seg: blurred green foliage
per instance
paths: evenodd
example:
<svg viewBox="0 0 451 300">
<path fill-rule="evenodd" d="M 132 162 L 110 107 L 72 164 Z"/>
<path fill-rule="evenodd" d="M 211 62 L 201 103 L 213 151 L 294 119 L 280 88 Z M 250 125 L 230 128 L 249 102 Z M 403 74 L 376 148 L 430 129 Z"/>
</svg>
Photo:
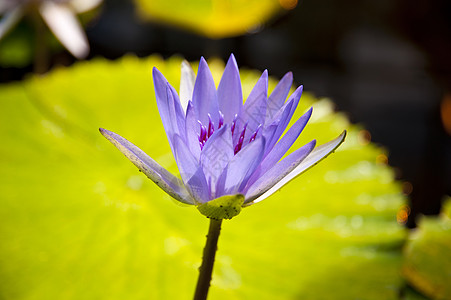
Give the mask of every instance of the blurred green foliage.
<svg viewBox="0 0 451 300">
<path fill-rule="evenodd" d="M 405 248 L 405 255 L 403 267 L 403 273 L 409 284 L 433 299 L 451 299 L 451 220 L 451 199 L 448 199 L 444 206 L 443 212 L 441 217 L 423 217 L 419 223 L 418 228 L 409 236 L 409 240 Z"/>
<path fill-rule="evenodd" d="M 171 1 L 159 0 L 135 0 L 138 14 L 145 19 L 167 23 L 167 24 L 191 30 L 211 38 L 222 38 L 240 35 L 259 28 L 269 19 L 281 11 L 283 6 L 295 5 L 297 1 L 289 0 L 200 0 L 191 1 L 175 0 Z"/>
<path fill-rule="evenodd" d="M 32 62 L 34 49 L 33 39 L 33 35 L 31 34 L 26 26 L 21 26 L 16 28 L 14 34 L 8 34 L 5 38 L 0 41 L 0 65 L 4 67 L 24 67 L 28 65 Z"/>
<path fill-rule="evenodd" d="M 35 76 L 24 82 L 0 86 L 0 225 L 0 299 L 191 299 L 209 221 L 193 207 L 182 206 L 168 196 L 142 174 L 116 149 L 98 133 L 99 126 L 114 131 L 130 140 L 171 171 L 177 172 L 156 107 L 150 70 L 155 65 L 178 90 L 181 58 L 175 57 L 165 61 L 157 56 L 141 59 L 129 56 L 114 62 L 99 59 L 56 70 L 44 76 Z M 314 105 L 314 115 L 295 146 L 299 146 L 315 138 L 321 144 L 336 137 L 344 129 L 348 129 L 348 139 L 335 153 L 266 200 L 243 210 L 239 216 L 223 224 L 210 299 L 396 299 L 403 282 L 400 276 L 401 247 L 407 233 L 396 221 L 396 215 L 404 200 L 390 168 L 381 162 L 386 152 L 362 138 L 361 128 L 350 124 L 344 114 L 334 112 L 332 103 L 328 99 L 316 100 L 305 92 L 295 118 Z M 259 72 L 242 70 L 243 88 L 247 94 L 258 78 Z M 218 83 L 223 67 L 223 62 L 211 61 L 210 65 Z"/>
<path fill-rule="evenodd" d="M 39 43 L 44 45 L 45 55 L 47 55 L 46 59 L 52 60 L 52 56 L 61 52 L 64 48 L 58 40 L 53 34 L 41 18 L 34 20 L 30 16 L 26 16 L 0 40 L 0 66 L 5 67 L 11 67 L 22 68 L 35 63 L 36 44 Z M 84 27 L 99 14 L 100 8 L 96 8 L 89 11 L 78 14 L 76 18 L 78 18 Z M 36 35 L 36 21 L 41 22 L 45 30 L 40 38 L 43 39 L 38 41 L 38 37 Z"/>
</svg>

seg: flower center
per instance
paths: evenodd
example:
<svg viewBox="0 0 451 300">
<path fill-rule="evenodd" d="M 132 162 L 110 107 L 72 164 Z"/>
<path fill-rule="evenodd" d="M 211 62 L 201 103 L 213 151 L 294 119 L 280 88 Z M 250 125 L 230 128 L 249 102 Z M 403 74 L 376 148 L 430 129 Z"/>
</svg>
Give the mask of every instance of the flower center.
<svg viewBox="0 0 451 300">
<path fill-rule="evenodd" d="M 215 131 L 215 125 L 211 118 L 211 114 L 208 114 L 208 118 L 209 122 L 207 127 L 199 120 L 198 121 L 200 128 L 200 132 L 198 136 L 199 144 L 202 151 L 205 144 L 210 137 Z M 240 133 L 237 141 L 235 145 L 232 145 L 234 149 L 234 154 L 236 154 L 240 151 L 243 146 L 245 136 L 248 123 L 246 122 L 243 127 Z M 232 137 L 234 137 L 236 127 L 237 115 L 236 113 L 231 125 L 231 129 Z M 223 126 L 224 122 L 224 116 L 220 111 L 218 115 L 220 115 L 217 129 L 219 129 Z M 248 143 L 254 141 L 261 127 L 261 123 L 255 131 L 251 136 Z"/>
</svg>

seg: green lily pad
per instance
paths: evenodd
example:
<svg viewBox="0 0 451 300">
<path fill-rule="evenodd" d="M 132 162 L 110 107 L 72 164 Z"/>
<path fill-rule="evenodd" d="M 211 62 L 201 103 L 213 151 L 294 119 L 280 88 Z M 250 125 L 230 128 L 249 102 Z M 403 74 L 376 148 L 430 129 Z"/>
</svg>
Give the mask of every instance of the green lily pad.
<svg viewBox="0 0 451 300">
<path fill-rule="evenodd" d="M 448 200 L 444 207 L 446 212 L 440 217 L 423 217 L 420 222 L 418 228 L 411 234 L 405 249 L 405 258 L 403 266 L 403 274 L 410 284 L 418 290 L 433 299 L 451 299 L 451 221 L 449 217 L 451 199 Z"/>
<path fill-rule="evenodd" d="M 180 0 L 172 1 L 150 0 L 135 0 L 138 8 L 138 12 L 143 18 L 164 23 L 193 31 L 211 38 L 222 38 L 241 35 L 260 27 L 269 19 L 282 10 L 282 3 L 286 8 L 292 1 L 256 0 L 249 1 L 233 0 L 206 0 L 186 1 Z"/>
<path fill-rule="evenodd" d="M 172 172 L 177 171 L 156 107 L 150 68 L 156 66 L 177 89 L 179 80 L 181 59 L 175 57 L 165 61 L 156 56 L 143 59 L 129 56 L 114 62 L 101 59 L 79 63 L 70 68 L 60 68 L 44 76 L 35 76 L 24 82 L 0 86 L 0 192 L 0 299 L 190 299 L 193 293 L 209 221 L 193 206 L 185 206 L 173 201 L 98 133 L 98 127 L 107 128 L 127 138 Z M 362 138 L 361 127 L 350 124 L 344 114 L 334 112 L 332 103 L 328 99 L 317 100 L 305 93 L 295 117 L 299 117 L 309 106 L 314 105 L 313 117 L 295 147 L 316 138 L 320 145 L 338 136 L 344 128 L 348 130 L 347 140 L 335 153 L 264 201 L 243 209 L 239 216 L 223 223 L 210 295 L 211 299 L 396 299 L 403 282 L 399 273 L 405 231 L 396 221 L 396 213 L 404 201 L 391 169 L 382 163 L 385 152 Z M 242 71 L 245 94 L 258 79 L 258 71 Z M 223 62 L 211 61 L 211 67 L 217 83 L 223 68 Z"/>
</svg>

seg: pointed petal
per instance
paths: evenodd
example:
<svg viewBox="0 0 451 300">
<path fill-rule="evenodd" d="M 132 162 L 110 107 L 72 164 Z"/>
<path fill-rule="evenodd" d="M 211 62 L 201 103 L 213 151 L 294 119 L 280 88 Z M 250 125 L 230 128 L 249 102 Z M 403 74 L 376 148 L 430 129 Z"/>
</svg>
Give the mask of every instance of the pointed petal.
<svg viewBox="0 0 451 300">
<path fill-rule="evenodd" d="M 296 140 L 302 131 L 305 127 L 312 114 L 312 107 L 304 115 L 300 117 L 267 155 L 261 165 L 263 173 L 267 170 L 273 165 L 277 163 L 290 148 Z"/>
<path fill-rule="evenodd" d="M 173 99 L 172 94 L 168 86 L 167 85 L 166 94 L 166 103 L 165 103 L 167 110 L 167 116 L 165 116 L 167 124 L 163 123 L 165 131 L 166 132 L 169 143 L 173 152 L 173 154 L 175 154 L 174 149 L 173 138 L 175 134 L 179 134 L 178 129 L 177 123 L 175 119 L 174 112 Z"/>
<path fill-rule="evenodd" d="M 346 135 L 346 130 L 340 136 L 333 140 L 329 142 L 319 146 L 314 149 L 295 169 L 276 184 L 264 193 L 259 196 L 259 197 L 252 201 L 252 199 L 246 200 L 248 204 L 256 203 L 265 199 L 270 196 L 290 181 L 310 168 L 318 163 L 325 158 L 339 147 L 344 140 Z"/>
<path fill-rule="evenodd" d="M 71 0 L 69 3 L 74 10 L 75 12 L 80 13 L 86 12 L 93 9 L 99 5 L 103 1 L 101 0 Z"/>
<path fill-rule="evenodd" d="M 100 128 L 101 134 L 120 150 L 132 163 L 150 179 L 153 181 L 163 190 L 178 201 L 188 204 L 194 204 L 194 200 L 188 192 L 180 180 L 158 164 L 150 157 L 140 149 L 124 138 L 108 130 Z"/>
<path fill-rule="evenodd" d="M 243 104 L 243 98 L 239 70 L 234 56 L 231 54 L 224 70 L 223 75 L 219 84 L 217 92 L 219 109 L 223 114 L 225 123 L 231 123 L 235 115 L 239 113 Z"/>
<path fill-rule="evenodd" d="M 265 141 L 271 141 L 273 137 L 278 126 L 278 122 L 275 122 L 271 124 L 264 127 L 262 131 L 262 135 L 265 139 Z M 268 143 L 266 143 L 266 148 L 268 147 Z"/>
<path fill-rule="evenodd" d="M 195 115 L 194 109 L 191 101 L 189 101 L 187 107 L 185 123 L 186 133 L 186 138 L 187 144 L 191 152 L 198 162 L 199 161 L 201 152 L 199 141 L 200 126 Z"/>
<path fill-rule="evenodd" d="M 246 203 L 252 201 L 257 198 L 279 182 L 297 167 L 307 156 L 311 152 L 315 146 L 316 142 L 315 139 L 309 143 L 305 145 L 289 155 L 281 161 L 275 165 L 257 179 L 247 190 L 245 194 Z"/>
<path fill-rule="evenodd" d="M 68 6 L 63 3 L 59 3 L 52 1 L 45 1 L 40 5 L 39 10 L 43 18 L 51 30 L 58 39 L 73 55 L 79 59 L 85 58 L 89 52 L 89 45 L 82 27 L 73 13 Z"/>
<path fill-rule="evenodd" d="M 196 204 L 200 203 L 204 203 L 210 200 L 210 193 L 208 185 L 203 172 L 202 168 L 194 157 L 189 150 L 182 139 L 179 135 L 174 135 L 174 142 L 175 158 L 183 181 L 186 187 L 191 195 L 195 200 Z"/>
<path fill-rule="evenodd" d="M 290 121 L 291 119 L 294 114 L 295 110 L 296 110 L 301 98 L 303 90 L 303 85 L 302 85 L 298 87 L 289 98 L 289 100 L 293 100 L 293 105 L 289 116 L 288 117 Z"/>
<path fill-rule="evenodd" d="M 184 111 L 186 112 L 188 104 L 188 101 L 192 100 L 195 80 L 195 74 L 191 66 L 188 61 L 184 60 L 185 61 L 182 61 L 181 69 L 180 92 L 180 99 L 181 105 Z"/>
<path fill-rule="evenodd" d="M 219 111 L 217 99 L 216 90 L 215 84 L 213 78 L 206 61 L 203 57 L 200 60 L 198 72 L 194 86 L 193 93 L 193 97 L 192 101 L 196 114 L 197 118 L 204 124 L 208 124 L 208 114 L 210 114 L 215 124 L 218 124 L 219 116 Z"/>
<path fill-rule="evenodd" d="M 287 72 L 279 82 L 271 94 L 268 98 L 268 103 L 266 112 L 266 116 L 265 123 L 269 123 L 273 119 L 275 115 L 280 109 L 283 105 L 289 93 L 293 80 L 293 76 L 292 72 Z"/>
<path fill-rule="evenodd" d="M 24 10 L 22 5 L 14 8 L 8 12 L 4 15 L 0 22 L 0 40 L 15 26 L 23 15 Z"/>
<path fill-rule="evenodd" d="M 224 195 L 240 193 L 244 188 L 249 178 L 258 166 L 263 158 L 263 151 L 265 146 L 265 142 L 264 138 L 259 138 L 250 143 L 234 156 L 220 176 L 218 180 L 216 198 Z"/>
<path fill-rule="evenodd" d="M 273 134 L 271 138 L 268 142 L 266 146 L 265 152 L 265 156 L 272 150 L 274 146 L 278 141 L 280 137 L 283 133 L 289 122 L 290 121 L 289 116 L 293 106 L 293 100 L 290 100 L 282 107 L 277 116 L 276 119 L 273 124 L 277 126 L 276 127 Z"/>
<path fill-rule="evenodd" d="M 274 147 L 266 156 L 256 171 L 252 176 L 249 183 L 252 183 L 256 180 L 263 174 L 264 174 L 278 162 L 285 154 L 290 148 L 296 140 L 302 131 L 305 127 L 312 113 L 312 108 L 302 116 L 298 119 L 288 131 Z"/>
<path fill-rule="evenodd" d="M 165 99 L 166 95 L 167 84 L 168 82 L 167 80 L 161 72 L 155 67 L 153 67 L 152 71 L 152 75 L 157 104 L 159 109 L 160 109 L 160 104 L 161 104 L 166 101 L 162 99 Z M 160 114 L 161 116 L 161 111 Z"/>
<path fill-rule="evenodd" d="M 180 135 L 185 142 L 185 114 L 183 110 L 177 93 L 175 89 L 167 82 L 167 89 L 170 112 L 170 117 L 172 121 L 175 133 Z"/>
<path fill-rule="evenodd" d="M 212 198 L 216 198 L 215 196 L 216 184 L 220 175 L 229 162 L 234 156 L 234 148 L 232 142 L 232 137 L 230 129 L 226 124 L 212 135 L 205 144 L 200 156 L 200 160 L 203 170 L 212 192 Z"/>
<path fill-rule="evenodd" d="M 264 124 L 266 113 L 267 98 L 268 82 L 268 74 L 267 70 L 265 70 L 248 97 L 238 117 L 240 131 L 246 123 L 248 123 L 245 137 L 245 141 L 248 141 L 250 137 L 255 131 L 259 125 Z"/>
<path fill-rule="evenodd" d="M 268 143 L 266 151 L 267 152 L 272 149 L 272 148 L 277 142 L 287 127 L 299 103 L 302 94 L 303 86 L 301 86 L 296 89 L 287 101 L 287 102 L 276 115 L 276 118 L 279 118 L 280 120 L 278 127 L 274 135 L 272 140 Z M 290 109 L 287 115 L 286 109 Z M 291 104 L 291 108 L 288 107 L 289 104 Z"/>
<path fill-rule="evenodd" d="M 167 135 L 169 143 L 174 154 L 173 139 L 173 135 L 178 134 L 185 137 L 185 128 L 184 115 L 181 109 L 180 104 L 175 91 L 170 85 L 161 73 L 154 67 L 153 70 L 153 79 L 157 104 L 157 105 L 162 123 Z"/>
</svg>

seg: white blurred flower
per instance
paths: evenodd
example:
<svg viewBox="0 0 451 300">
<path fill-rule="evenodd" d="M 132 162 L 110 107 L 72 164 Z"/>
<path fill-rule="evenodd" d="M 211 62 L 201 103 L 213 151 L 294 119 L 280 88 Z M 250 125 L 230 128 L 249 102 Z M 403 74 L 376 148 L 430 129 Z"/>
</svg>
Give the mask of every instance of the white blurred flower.
<svg viewBox="0 0 451 300">
<path fill-rule="evenodd" d="M 37 10 L 52 32 L 65 47 L 69 51 L 76 57 L 80 59 L 86 57 L 89 52 L 89 47 L 86 36 L 82 27 L 75 15 L 81 13 L 88 11 L 98 6 L 102 0 L 0 0 L 0 15 L 4 15 L 0 21 L 0 40 L 13 28 L 24 15 L 31 10 Z"/>
</svg>

